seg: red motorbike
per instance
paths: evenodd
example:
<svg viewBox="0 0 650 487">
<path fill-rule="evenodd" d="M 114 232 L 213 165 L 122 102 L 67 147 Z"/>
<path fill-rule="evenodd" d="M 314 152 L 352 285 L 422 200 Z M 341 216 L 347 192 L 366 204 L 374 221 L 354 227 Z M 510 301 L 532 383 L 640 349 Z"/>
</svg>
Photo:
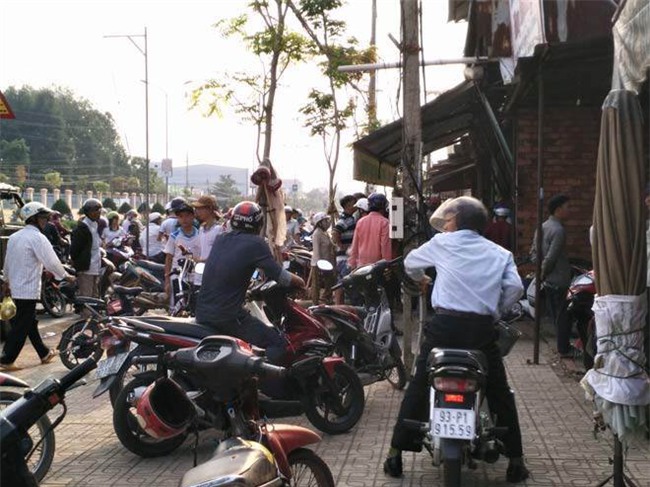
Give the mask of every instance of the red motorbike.
<svg viewBox="0 0 650 487">
<path fill-rule="evenodd" d="M 583 273 L 575 277 L 571 283 L 567 295 L 567 318 L 572 330 L 574 325 L 579 337 L 574 342 L 574 347 L 581 352 L 582 360 L 584 366 L 587 370 L 592 369 L 596 352 L 595 327 L 594 314 L 592 310 L 596 289 L 593 270 Z"/>
<path fill-rule="evenodd" d="M 224 336 L 212 336 L 202 340 L 198 346 L 148 357 L 138 357 L 135 361 L 157 364 L 157 380 L 143 390 L 134 390 L 132 394 L 136 403 L 134 414 L 147 431 L 165 441 L 181 436 L 188 429 L 202 422 L 209 422 L 224 432 L 224 438 L 219 444 L 213 457 L 205 463 L 186 472 L 179 484 L 184 487 L 203 485 L 243 485 L 276 486 L 313 485 L 323 487 L 335 486 L 330 469 L 320 457 L 305 446 L 319 442 L 321 437 L 308 429 L 292 425 L 275 424 L 271 426 L 261 420 L 256 377 L 282 379 L 289 375 L 301 375 L 308 363 L 297 364 L 291 369 L 273 366 L 254 354 L 252 349 L 244 341 Z M 186 393 L 168 378 L 169 372 L 179 370 L 191 373 L 200 392 Z"/>
</svg>

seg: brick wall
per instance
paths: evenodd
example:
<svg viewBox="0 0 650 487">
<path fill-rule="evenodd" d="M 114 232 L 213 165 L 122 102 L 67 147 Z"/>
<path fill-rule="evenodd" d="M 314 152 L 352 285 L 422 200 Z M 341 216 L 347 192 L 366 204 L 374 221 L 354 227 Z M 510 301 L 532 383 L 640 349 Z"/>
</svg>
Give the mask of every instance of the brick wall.
<svg viewBox="0 0 650 487">
<path fill-rule="evenodd" d="M 569 256 L 592 260 L 588 237 L 588 230 L 592 221 L 594 195 L 601 112 L 600 107 L 549 108 L 545 109 L 544 134 L 544 186 L 545 192 L 544 219 L 548 218 L 547 205 L 548 199 L 559 192 L 571 197 L 571 216 L 566 224 L 567 234 L 567 248 Z M 516 116 L 516 159 L 518 167 L 518 192 L 517 225 L 518 243 L 515 255 L 526 254 L 529 250 L 537 222 L 537 110 L 520 110 Z"/>
</svg>

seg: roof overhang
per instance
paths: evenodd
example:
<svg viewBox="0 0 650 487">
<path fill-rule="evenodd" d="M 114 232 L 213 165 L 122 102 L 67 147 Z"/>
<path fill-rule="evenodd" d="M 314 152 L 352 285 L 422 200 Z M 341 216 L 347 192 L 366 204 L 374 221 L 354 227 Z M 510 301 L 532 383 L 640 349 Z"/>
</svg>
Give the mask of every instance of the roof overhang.
<svg viewBox="0 0 650 487">
<path fill-rule="evenodd" d="M 480 109 L 478 96 L 474 82 L 465 81 L 421 107 L 421 116 L 423 155 L 453 144 L 470 131 L 476 120 L 476 110 Z M 354 179 L 374 184 L 393 186 L 395 171 L 402 161 L 403 141 L 403 123 L 401 119 L 382 127 L 353 143 L 354 159 Z"/>
</svg>

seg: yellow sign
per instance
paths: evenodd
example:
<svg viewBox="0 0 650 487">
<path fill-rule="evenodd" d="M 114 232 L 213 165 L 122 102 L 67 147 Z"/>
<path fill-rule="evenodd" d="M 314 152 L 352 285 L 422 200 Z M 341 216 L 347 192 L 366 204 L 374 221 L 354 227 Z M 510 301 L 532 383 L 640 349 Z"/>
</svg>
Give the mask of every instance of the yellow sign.
<svg viewBox="0 0 650 487">
<path fill-rule="evenodd" d="M 0 91 L 0 119 L 12 119 L 16 118 L 10 107 L 6 99 L 2 93 Z"/>
</svg>

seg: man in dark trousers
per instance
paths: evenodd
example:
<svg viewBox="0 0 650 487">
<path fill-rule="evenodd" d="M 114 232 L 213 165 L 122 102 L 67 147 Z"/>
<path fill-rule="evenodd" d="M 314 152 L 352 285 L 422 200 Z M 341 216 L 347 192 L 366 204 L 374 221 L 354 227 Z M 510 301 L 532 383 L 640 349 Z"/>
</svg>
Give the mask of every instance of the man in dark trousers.
<svg viewBox="0 0 650 487">
<path fill-rule="evenodd" d="M 405 270 L 410 277 L 425 286 L 431 281 L 424 274 L 426 268 L 436 267 L 437 275 L 431 296 L 431 303 L 435 311 L 433 319 L 424 326 L 424 338 L 416 363 L 416 372 L 405 393 L 394 430 L 388 457 L 384 464 L 384 471 L 395 478 L 402 475 L 402 450 L 421 451 L 421 436 L 404 426 L 403 419 L 426 421 L 429 416 L 429 390 L 427 372 L 427 358 L 434 347 L 482 350 L 487 359 L 489 372 L 487 378 L 486 395 L 491 412 L 497 416 L 497 427 L 507 427 L 508 431 L 503 440 L 509 462 L 505 479 L 512 483 L 524 481 L 529 475 L 523 460 L 522 442 L 514 396 L 508 384 L 505 370 L 496 339 L 494 324 L 503 313 L 507 312 L 523 293 L 523 287 L 511 253 L 481 236 L 487 222 L 487 210 L 479 200 L 469 197 L 460 197 L 450 202 L 444 212 L 444 231 L 408 254 L 404 261 Z"/>
<path fill-rule="evenodd" d="M 101 272 L 101 255 L 100 251 L 101 241 L 98 225 L 101 214 L 102 204 L 98 199 L 89 198 L 82 206 L 81 211 L 84 216 L 73 231 L 71 237 L 70 257 L 77 274 L 79 290 L 79 295 L 84 296 L 97 297 L 99 293 L 98 286 L 99 276 Z M 86 315 L 86 310 L 81 315 Z"/>
<path fill-rule="evenodd" d="M 231 231 L 217 235 L 204 268 L 202 283 L 196 306 L 196 322 L 215 329 L 216 333 L 236 337 L 254 345 L 266 349 L 267 356 L 272 363 L 280 363 L 284 354 L 286 343 L 276 328 L 268 326 L 244 309 L 245 297 L 253 273 L 258 268 L 264 271 L 266 277 L 276 281 L 281 285 L 302 288 L 306 287 L 303 279 L 285 270 L 275 261 L 268 245 L 259 234 L 263 220 L 262 210 L 257 204 L 249 201 L 242 201 L 234 207 L 231 220 Z"/>
<path fill-rule="evenodd" d="M 21 369 L 15 364 L 28 336 L 43 364 L 50 362 L 57 354 L 45 346 L 40 335 L 36 318 L 36 303 L 40 300 L 43 268 L 47 269 L 58 279 L 65 279 L 73 282 L 74 278 L 68 275 L 49 242 L 42 232 L 48 220 L 51 211 L 39 202 L 31 202 L 21 208 L 20 215 L 25 221 L 25 228 L 15 233 L 9 237 L 4 265 L 5 290 L 16 302 L 16 314 L 11 321 L 11 328 L 0 359 L 0 371 L 12 371 Z"/>
<path fill-rule="evenodd" d="M 531 248 L 531 256 L 534 261 L 538 258 L 542 258 L 542 268 L 541 275 L 548 312 L 553 320 L 557 335 L 557 350 L 561 357 L 566 358 L 574 357 L 570 342 L 571 324 L 568 319 L 566 311 L 567 303 L 566 296 L 571 280 L 571 268 L 566 250 L 566 231 L 563 224 L 569 216 L 569 197 L 562 194 L 551 197 L 548 204 L 549 218 L 542 224 L 542 251 L 540 256 L 536 248 L 537 238 L 536 231 Z"/>
</svg>

